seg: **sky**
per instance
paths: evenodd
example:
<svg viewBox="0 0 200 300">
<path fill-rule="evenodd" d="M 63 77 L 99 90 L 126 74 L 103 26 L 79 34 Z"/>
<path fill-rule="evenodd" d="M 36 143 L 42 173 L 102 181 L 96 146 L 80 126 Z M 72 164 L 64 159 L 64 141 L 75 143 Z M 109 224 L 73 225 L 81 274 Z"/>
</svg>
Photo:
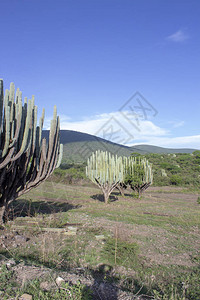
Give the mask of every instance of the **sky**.
<svg viewBox="0 0 200 300">
<path fill-rule="evenodd" d="M 0 51 L 0 76 L 4 81 L 4 89 L 9 88 L 10 82 L 14 82 L 16 87 L 20 88 L 24 96 L 30 97 L 35 94 L 35 103 L 38 107 L 38 118 L 45 107 L 45 128 L 48 128 L 53 114 L 53 106 L 56 105 L 61 124 L 61 129 L 74 130 L 96 135 L 118 143 L 126 145 L 147 144 L 172 148 L 191 148 L 200 149 L 200 18 L 200 0 L 55 0 L 0 0 L 0 26 L 1 30 Z"/>
</svg>

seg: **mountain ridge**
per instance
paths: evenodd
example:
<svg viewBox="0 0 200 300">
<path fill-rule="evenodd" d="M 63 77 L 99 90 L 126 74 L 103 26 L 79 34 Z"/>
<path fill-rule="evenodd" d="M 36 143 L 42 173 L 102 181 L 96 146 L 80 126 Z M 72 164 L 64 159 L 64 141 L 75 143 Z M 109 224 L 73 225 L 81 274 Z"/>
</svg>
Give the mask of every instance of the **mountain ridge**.
<svg viewBox="0 0 200 300">
<path fill-rule="evenodd" d="M 199 149 L 187 148 L 168 148 L 151 145 L 141 144 L 136 145 L 132 146 L 127 146 L 115 143 L 93 135 L 77 131 L 69 130 L 60 130 L 60 141 L 64 146 L 64 153 L 63 157 L 64 161 L 75 161 L 82 162 L 87 160 L 91 153 L 99 149 L 104 151 L 108 151 L 114 154 L 122 155 L 127 156 L 131 155 L 131 153 L 136 152 L 141 154 L 156 153 L 162 154 L 183 153 L 191 153 Z M 43 135 L 48 141 L 49 130 L 43 130 Z"/>
</svg>

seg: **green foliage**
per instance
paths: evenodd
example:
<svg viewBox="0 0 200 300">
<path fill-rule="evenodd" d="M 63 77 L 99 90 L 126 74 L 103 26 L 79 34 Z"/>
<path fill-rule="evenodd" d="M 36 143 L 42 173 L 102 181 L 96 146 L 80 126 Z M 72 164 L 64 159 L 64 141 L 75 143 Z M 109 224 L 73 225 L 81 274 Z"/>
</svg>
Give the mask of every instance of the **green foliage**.
<svg viewBox="0 0 200 300">
<path fill-rule="evenodd" d="M 40 288 L 40 283 L 42 283 L 38 280 L 33 280 L 25 287 L 21 293 L 27 293 L 33 295 L 34 300 L 35 299 L 46 300 L 69 300 L 73 299 L 80 300 L 91 300 L 91 290 L 86 288 L 86 286 L 82 285 L 79 281 L 78 283 L 74 285 L 70 285 L 69 283 L 63 283 L 60 288 L 55 289 L 50 291 L 45 291 Z"/>
<path fill-rule="evenodd" d="M 159 154 L 153 153 L 142 155 L 138 153 L 132 153 L 132 157 L 140 157 L 141 159 L 145 157 L 152 165 L 153 175 L 154 176 L 153 183 L 154 186 L 161 186 L 176 185 L 189 186 L 198 188 L 200 185 L 200 151 L 195 151 L 191 155 L 190 153 L 186 154 L 184 153 L 168 154 Z M 70 170 L 70 168 L 74 168 L 77 170 L 68 171 L 71 172 L 72 176 L 71 182 L 73 183 L 75 177 L 75 173 L 80 174 L 79 177 L 85 179 L 84 170 L 84 164 L 80 165 L 79 166 L 82 166 L 83 172 L 78 169 L 78 165 L 71 163 L 63 163 L 61 166 L 62 169 Z M 171 175 L 175 175 L 180 176 L 178 180 L 174 182 L 174 176 L 171 182 Z M 167 177 L 162 176 L 161 169 L 165 170 Z"/>
<path fill-rule="evenodd" d="M 61 182 L 69 184 L 72 184 L 77 182 L 83 179 L 87 179 L 85 172 L 85 165 L 81 165 L 71 164 L 71 165 L 66 168 L 66 169 L 62 167 L 62 168 L 55 169 L 51 178 L 52 179 L 56 182 Z"/>
<path fill-rule="evenodd" d="M 195 151 L 191 154 L 184 153 L 168 154 L 154 154 L 156 153 L 147 154 L 144 156 L 152 164 L 153 168 L 154 181 L 153 185 L 158 186 L 173 185 L 177 185 L 199 187 L 200 185 L 200 151 Z M 163 176 L 162 170 L 164 170 L 167 176 Z"/>
<path fill-rule="evenodd" d="M 135 243 L 131 243 L 119 240 L 120 239 L 109 238 L 106 242 L 101 254 L 103 259 L 105 259 L 107 263 L 113 266 L 113 265 L 118 264 L 116 265 L 127 267 L 134 268 L 138 262 L 138 258 L 139 248 L 137 244 Z"/>
<path fill-rule="evenodd" d="M 1 294 L 0 295 L 2 300 L 11 299 L 11 297 L 16 297 L 17 300 L 20 295 L 26 293 L 32 295 L 33 299 L 48 300 L 69 300 L 73 299 L 80 300 L 91 300 L 92 291 L 84 285 L 79 282 L 77 284 L 71 285 L 68 283 L 63 283 L 61 287 L 57 288 L 52 288 L 48 291 L 43 290 L 40 286 L 41 282 L 42 281 L 38 280 L 38 279 L 26 282 L 22 288 L 19 287 L 15 280 L 14 273 L 15 272 L 7 270 L 6 264 L 1 267 L 0 280 L 0 290 Z M 48 283 L 51 285 L 53 284 L 50 282 Z"/>
<path fill-rule="evenodd" d="M 7 265 L 3 265 L 2 267 L 1 265 L 0 276 L 0 289 L 1 295 L 0 293 L 1 299 L 8 299 L 7 297 L 11 296 L 15 296 L 15 290 L 16 284 L 14 280 L 15 279 L 14 274 L 14 273 L 12 270 L 8 270 L 6 266 Z"/>
<path fill-rule="evenodd" d="M 124 182 L 125 184 L 129 184 L 131 187 L 138 186 L 142 185 L 144 181 L 144 177 L 145 173 L 143 166 L 143 165 L 138 164 L 134 166 L 134 169 L 132 175 L 131 172 L 130 168 L 127 168 L 126 173 L 125 179 Z"/>
<path fill-rule="evenodd" d="M 197 203 L 200 204 L 200 195 L 197 200 Z"/>
<path fill-rule="evenodd" d="M 133 190 L 138 192 L 138 193 L 140 197 L 140 193 L 146 189 L 152 184 L 153 180 L 152 167 L 146 159 L 147 158 L 139 156 L 135 157 L 132 156 L 128 158 L 124 158 L 124 184 L 126 185 L 130 185 L 130 186 Z"/>
<path fill-rule="evenodd" d="M 153 295 L 158 299 L 166 300 L 170 299 L 171 300 L 183 300 L 187 299 L 194 300 L 200 299 L 200 287 L 199 283 L 200 273 L 200 264 L 196 265 L 198 266 L 193 267 L 191 271 L 187 273 L 180 274 L 175 278 L 171 278 L 170 283 L 168 280 L 160 282 L 158 282 L 156 287 L 153 291 Z M 199 259 L 200 257 L 195 258 L 200 261 Z"/>
<path fill-rule="evenodd" d="M 173 185 L 181 185 L 182 181 L 182 178 L 178 175 L 172 175 L 170 178 L 170 183 Z"/>
</svg>

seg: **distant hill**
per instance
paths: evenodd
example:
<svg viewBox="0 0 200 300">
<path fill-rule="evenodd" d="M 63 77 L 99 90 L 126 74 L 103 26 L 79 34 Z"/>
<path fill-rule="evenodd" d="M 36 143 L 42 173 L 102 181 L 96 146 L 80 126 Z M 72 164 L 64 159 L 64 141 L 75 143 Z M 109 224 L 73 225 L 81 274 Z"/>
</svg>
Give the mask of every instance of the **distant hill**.
<svg viewBox="0 0 200 300">
<path fill-rule="evenodd" d="M 104 151 L 108 151 L 114 154 L 121 156 L 129 156 L 131 153 L 136 152 L 141 154 L 156 153 L 161 153 L 165 154 L 172 153 L 192 153 L 197 149 L 189 149 L 185 148 L 181 149 L 172 149 L 149 145 L 137 145 L 130 147 L 111 142 L 93 135 L 88 134 L 80 132 L 69 130 L 60 130 L 60 142 L 64 145 L 63 162 L 71 162 L 73 161 L 78 163 L 86 161 L 91 154 L 93 152 L 99 149 Z M 43 130 L 43 137 L 48 138 L 49 130 Z"/>
<path fill-rule="evenodd" d="M 166 154 L 181 153 L 191 153 L 198 149 L 184 148 L 177 149 L 175 148 L 167 148 L 156 146 L 150 145 L 146 145 L 146 144 L 144 145 L 137 145 L 133 147 L 128 147 L 134 151 L 131 152 L 136 152 L 135 149 L 137 149 L 137 153 L 138 152 L 142 154 L 152 153 L 156 153 L 160 154 L 162 153 Z"/>
</svg>

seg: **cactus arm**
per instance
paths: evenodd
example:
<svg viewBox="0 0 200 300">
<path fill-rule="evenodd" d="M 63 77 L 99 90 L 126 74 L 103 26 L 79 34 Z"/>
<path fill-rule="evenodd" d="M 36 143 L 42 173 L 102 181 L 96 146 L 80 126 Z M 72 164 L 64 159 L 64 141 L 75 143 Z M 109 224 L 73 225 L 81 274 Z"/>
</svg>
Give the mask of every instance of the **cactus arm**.
<svg viewBox="0 0 200 300">
<path fill-rule="evenodd" d="M 0 169 L 4 168 L 11 160 L 12 157 L 15 150 L 14 146 L 13 148 L 10 149 L 6 157 L 6 159 L 5 157 L 2 163 L 0 163 Z"/>
<path fill-rule="evenodd" d="M 10 116 L 10 108 L 7 104 L 5 107 L 5 142 L 4 147 L 2 153 L 2 158 L 6 155 L 9 147 L 10 137 L 10 124 L 9 120 Z"/>
<path fill-rule="evenodd" d="M 25 126 L 24 133 L 21 132 L 20 141 L 19 141 L 21 145 L 20 149 L 13 159 L 11 160 L 13 161 L 17 160 L 23 153 L 26 150 L 30 143 L 30 129 L 32 117 L 32 105 L 31 100 L 29 100 L 27 112 L 27 114 L 25 122 Z M 25 116 L 22 115 L 23 119 L 22 121 L 24 121 Z M 24 110 L 24 115 L 26 111 L 26 107 Z M 23 134 L 23 138 L 22 136 Z M 22 113 L 23 115 L 23 112 Z"/>
<path fill-rule="evenodd" d="M 60 144 L 59 152 L 57 166 L 56 164 L 56 168 L 60 168 L 59 167 L 61 164 L 62 159 L 63 155 L 63 144 Z"/>
<path fill-rule="evenodd" d="M 2 127 L 3 109 L 4 98 L 3 87 L 3 81 L 4 80 L 0 79 L 0 147 L 1 145 L 1 137 Z"/>
</svg>

